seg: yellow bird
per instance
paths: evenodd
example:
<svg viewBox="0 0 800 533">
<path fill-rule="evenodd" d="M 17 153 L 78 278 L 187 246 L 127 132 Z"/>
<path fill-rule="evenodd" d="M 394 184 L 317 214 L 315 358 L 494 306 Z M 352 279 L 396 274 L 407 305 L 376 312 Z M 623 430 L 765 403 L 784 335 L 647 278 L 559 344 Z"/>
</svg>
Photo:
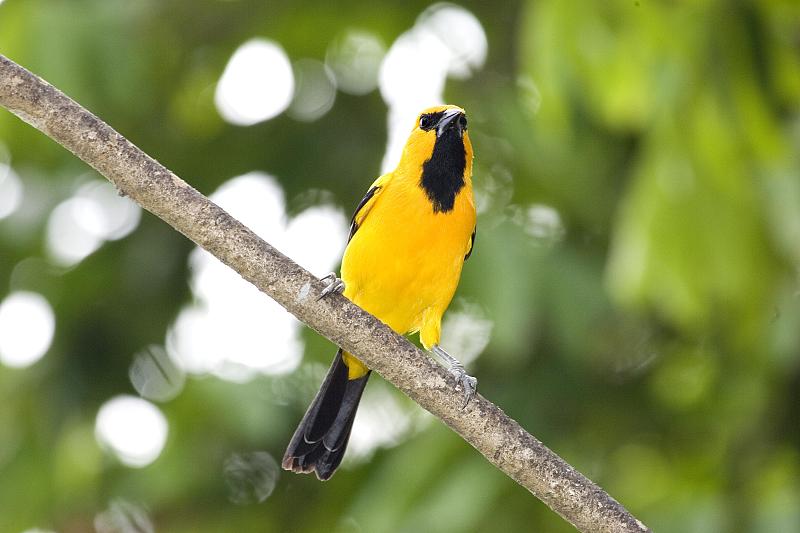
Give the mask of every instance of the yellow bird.
<svg viewBox="0 0 800 533">
<path fill-rule="evenodd" d="M 447 363 L 464 390 L 466 404 L 476 390 L 477 380 L 466 373 L 462 365 L 439 346 L 442 317 L 453 296 L 460 278 L 463 263 L 471 253 L 475 238 L 476 218 L 472 186 L 472 146 L 469 138 L 465 111 L 458 106 L 447 105 L 426 109 L 420 114 L 406 143 L 398 167 L 376 180 L 355 210 L 341 268 L 342 280 L 332 273 L 325 277 L 329 283 L 321 297 L 332 292 L 339 292 L 401 334 L 419 332 L 422 345 Z M 342 460 L 360 399 L 370 373 L 369 369 L 352 355 L 340 349 L 319 391 L 299 425 L 281 462 L 284 469 L 300 473 L 315 472 L 320 481 L 329 479 Z"/>
</svg>

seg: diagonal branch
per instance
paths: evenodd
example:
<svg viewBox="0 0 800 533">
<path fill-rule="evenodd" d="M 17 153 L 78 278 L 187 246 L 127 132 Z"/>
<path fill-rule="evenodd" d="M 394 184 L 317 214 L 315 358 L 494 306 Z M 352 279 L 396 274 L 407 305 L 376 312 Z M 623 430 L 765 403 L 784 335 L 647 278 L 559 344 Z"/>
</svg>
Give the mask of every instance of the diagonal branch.
<svg viewBox="0 0 800 533">
<path fill-rule="evenodd" d="M 420 405 L 447 424 L 491 462 L 581 531 L 592 532 L 642 532 L 650 530 L 614 499 L 555 454 L 492 403 L 479 395 L 462 411 L 463 398 L 450 374 L 418 349 L 372 316 L 339 295 L 318 301 L 316 296 L 323 287 L 322 283 L 130 142 L 101 120 L 46 82 L 0 54 L 0 104 L 71 151 L 115 184 L 118 190 L 211 253 L 316 331 L 358 357 Z"/>
</svg>

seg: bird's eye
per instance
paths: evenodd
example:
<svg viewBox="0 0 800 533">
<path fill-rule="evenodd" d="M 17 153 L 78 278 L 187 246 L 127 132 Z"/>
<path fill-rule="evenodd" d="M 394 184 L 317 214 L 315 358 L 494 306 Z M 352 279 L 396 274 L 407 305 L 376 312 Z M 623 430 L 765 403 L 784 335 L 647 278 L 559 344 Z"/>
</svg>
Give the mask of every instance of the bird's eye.
<svg viewBox="0 0 800 533">
<path fill-rule="evenodd" d="M 420 118 L 419 124 L 420 128 L 427 131 L 428 130 L 433 126 L 433 119 L 431 115 L 425 114 L 427 115 L 422 115 Z"/>
<path fill-rule="evenodd" d="M 459 118 L 459 126 L 461 127 L 462 131 L 466 131 L 467 129 L 467 120 L 466 116 L 462 114 Z"/>
</svg>

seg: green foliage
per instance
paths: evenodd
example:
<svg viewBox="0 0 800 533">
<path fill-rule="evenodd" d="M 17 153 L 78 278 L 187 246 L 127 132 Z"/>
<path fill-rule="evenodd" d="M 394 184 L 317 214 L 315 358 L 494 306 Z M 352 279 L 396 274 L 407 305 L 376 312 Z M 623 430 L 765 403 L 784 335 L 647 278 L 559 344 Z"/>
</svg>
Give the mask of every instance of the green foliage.
<svg viewBox="0 0 800 533">
<path fill-rule="evenodd" d="M 475 180 L 482 208 L 475 250 L 465 269 L 458 296 L 477 305 L 494 324 L 489 345 L 472 367 L 483 393 L 657 531 L 800 531 L 800 429 L 800 306 L 798 280 L 800 261 L 800 5 L 794 1 L 532 0 L 528 2 L 465 3 L 486 30 L 490 52 L 484 68 L 467 80 L 448 80 L 445 99 L 467 108 L 476 153 Z M 87 167 L 51 141 L 5 112 L 0 112 L 0 163 L 9 159 L 26 188 L 25 210 L 0 221 L 0 300 L 17 289 L 40 292 L 56 312 L 56 336 L 45 358 L 27 369 L 0 368 L 0 532 L 44 527 L 62 532 L 88 531 L 116 499 L 144 506 L 158 531 L 571 531 L 570 527 L 441 425 L 400 399 L 415 424 L 394 445 L 342 470 L 328 483 L 284 473 L 263 504 L 232 504 L 222 470 L 231 454 L 263 449 L 279 459 L 318 379 L 317 365 L 327 363 L 333 347 L 306 331 L 306 363 L 291 376 L 264 376 L 241 385 L 210 377 L 190 378 L 177 398 L 159 405 L 170 425 L 166 447 L 156 461 L 141 469 L 125 467 L 97 445 L 93 429 L 99 405 L 117 394 L 135 394 L 127 375 L 133 356 L 151 344 L 163 344 L 167 329 L 189 296 L 187 260 L 192 245 L 148 213 L 128 238 L 107 244 L 70 270 L 48 263 L 43 247 L 49 211 L 86 181 Z M 249 128 L 227 125 L 213 107 L 214 86 L 236 46 L 258 35 L 280 42 L 291 59 L 324 59 L 328 44 L 349 27 L 371 31 L 389 46 L 429 4 L 421 2 L 282 2 L 236 1 L 6 0 L 0 4 L 0 52 L 34 71 L 79 101 L 205 194 L 235 175 L 258 169 L 278 176 L 292 214 L 309 204 L 319 189 L 349 212 L 379 172 L 386 141 L 386 108 L 377 90 L 360 97 L 339 93 L 331 111 L 315 122 L 297 122 L 284 114 Z"/>
</svg>

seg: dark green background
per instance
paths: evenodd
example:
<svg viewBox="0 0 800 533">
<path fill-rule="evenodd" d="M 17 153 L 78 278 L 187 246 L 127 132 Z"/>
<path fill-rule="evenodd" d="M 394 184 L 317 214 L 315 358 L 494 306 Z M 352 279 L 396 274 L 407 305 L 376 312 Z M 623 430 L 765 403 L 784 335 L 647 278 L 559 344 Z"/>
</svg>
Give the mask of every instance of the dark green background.
<svg viewBox="0 0 800 533">
<path fill-rule="evenodd" d="M 458 294 L 479 305 L 494 323 L 490 345 L 470 369 L 479 377 L 481 391 L 581 471 L 596 481 L 656 531 L 800 531 L 800 162 L 800 5 L 795 1 L 533 0 L 526 2 L 465 2 L 486 30 L 490 50 L 485 66 L 470 79 L 447 81 L 446 100 L 467 108 L 476 155 L 475 182 L 493 178 L 492 207 L 481 216 L 475 252 L 466 266 Z M 26 369 L 0 368 L 0 507 L 0 531 L 19 532 L 35 526 L 63 532 L 92 531 L 94 518 L 116 498 L 142 505 L 158 531 L 571 531 L 568 525 L 437 422 L 326 483 L 283 473 L 271 497 L 261 504 L 236 505 L 229 500 L 222 464 L 232 453 L 263 449 L 279 459 L 310 394 L 309 390 L 282 406 L 265 393 L 290 378 L 263 377 L 241 385 L 210 378 L 190 378 L 181 396 L 160 406 L 171 425 L 163 455 L 142 470 L 122 466 L 96 444 L 92 430 L 99 405 L 114 395 L 134 392 L 127 375 L 134 352 L 163 341 L 167 328 L 189 296 L 187 261 L 191 243 L 147 213 L 135 233 L 110 243 L 67 272 L 40 261 L 38 271 L 13 288 L 39 291 L 54 305 L 57 319 L 55 342 L 43 360 Z M 360 97 L 340 93 L 332 110 L 316 122 L 297 122 L 284 115 L 249 128 L 225 124 L 213 106 L 213 86 L 236 46 L 258 35 L 280 42 L 292 59 L 323 59 L 329 42 L 351 26 L 374 32 L 389 46 L 429 4 L 424 2 L 290 2 L 186 0 L 6 0 L 0 7 L 0 51 L 59 87 L 205 194 L 236 174 L 260 169 L 279 177 L 292 211 L 299 209 L 304 191 L 325 188 L 349 212 L 378 173 L 386 141 L 386 108 L 377 90 Z M 74 192 L 74 178 L 88 169 L 57 144 L 0 110 L 0 138 L 24 184 L 37 184 L 40 204 L 23 226 L 0 220 L 0 299 L 11 290 L 10 273 L 21 260 L 44 257 L 43 235 L 49 209 Z M 531 237 L 519 217 L 533 204 L 551 205 L 562 217 L 565 232 L 547 243 Z M 306 360 L 327 364 L 333 347 L 306 331 Z"/>
</svg>

